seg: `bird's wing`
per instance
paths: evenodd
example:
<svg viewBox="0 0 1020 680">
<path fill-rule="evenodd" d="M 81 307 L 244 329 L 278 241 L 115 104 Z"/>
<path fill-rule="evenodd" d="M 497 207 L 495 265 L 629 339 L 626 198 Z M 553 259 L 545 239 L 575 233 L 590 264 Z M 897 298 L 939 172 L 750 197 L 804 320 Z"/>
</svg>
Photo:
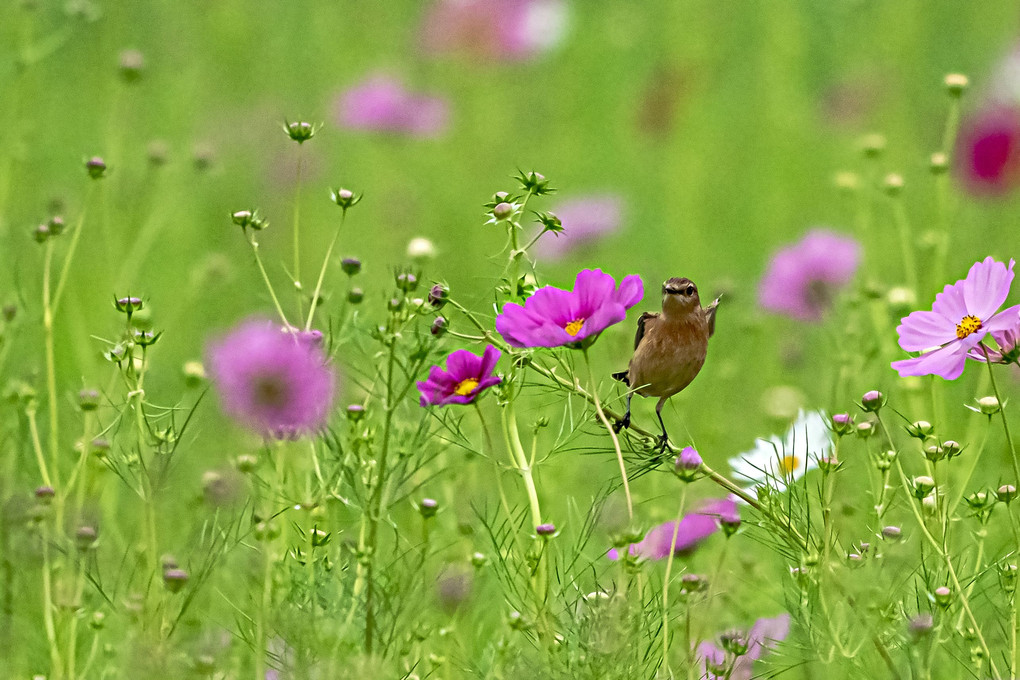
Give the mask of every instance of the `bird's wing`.
<svg viewBox="0 0 1020 680">
<path fill-rule="evenodd" d="M 638 348 L 644 336 L 646 327 L 646 322 L 650 319 L 656 319 L 659 317 L 659 313 L 644 312 L 638 319 L 638 325 L 634 345 L 635 350 Z"/>
<path fill-rule="evenodd" d="M 709 338 L 714 334 L 717 309 L 721 298 L 717 298 L 704 309 L 705 317 L 708 323 L 708 326 Z"/>
</svg>

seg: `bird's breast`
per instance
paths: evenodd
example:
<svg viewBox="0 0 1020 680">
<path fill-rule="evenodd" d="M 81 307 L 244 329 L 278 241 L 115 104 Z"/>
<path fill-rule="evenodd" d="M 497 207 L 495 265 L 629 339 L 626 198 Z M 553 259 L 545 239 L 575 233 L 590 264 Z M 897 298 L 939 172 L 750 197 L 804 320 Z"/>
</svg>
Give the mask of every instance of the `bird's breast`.
<svg viewBox="0 0 1020 680">
<path fill-rule="evenodd" d="M 630 363 L 629 370 L 630 385 L 642 396 L 669 396 L 682 390 L 690 384 L 704 365 L 707 352 L 708 330 L 705 322 L 670 323 L 660 321 L 652 328 L 647 330 Z"/>
</svg>

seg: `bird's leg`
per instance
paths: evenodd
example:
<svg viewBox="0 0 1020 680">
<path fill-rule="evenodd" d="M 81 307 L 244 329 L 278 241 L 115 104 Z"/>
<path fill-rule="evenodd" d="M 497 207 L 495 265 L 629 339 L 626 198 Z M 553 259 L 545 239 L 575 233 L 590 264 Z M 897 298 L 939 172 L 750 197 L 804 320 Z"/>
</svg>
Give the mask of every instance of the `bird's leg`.
<svg viewBox="0 0 1020 680">
<path fill-rule="evenodd" d="M 660 453 L 665 452 L 669 441 L 668 435 L 661 414 L 662 409 L 667 397 L 664 397 L 659 399 L 656 406 L 656 413 L 662 429 L 662 433 L 659 439 Z"/>
<path fill-rule="evenodd" d="M 617 421 L 614 425 L 614 430 L 617 434 L 623 429 L 630 426 L 631 416 L 631 401 L 633 394 L 632 392 L 627 394 L 626 407 L 626 412 L 623 418 Z"/>
</svg>

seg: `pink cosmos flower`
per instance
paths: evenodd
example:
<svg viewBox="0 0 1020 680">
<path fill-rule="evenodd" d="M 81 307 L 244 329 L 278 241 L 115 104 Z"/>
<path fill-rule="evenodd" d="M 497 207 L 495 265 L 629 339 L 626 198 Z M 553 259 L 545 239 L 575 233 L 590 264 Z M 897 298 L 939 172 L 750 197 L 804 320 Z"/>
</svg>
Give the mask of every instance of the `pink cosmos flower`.
<svg viewBox="0 0 1020 680">
<path fill-rule="evenodd" d="M 400 133 L 420 137 L 435 137 L 446 130 L 448 118 L 448 105 L 444 99 L 410 92 L 398 79 L 385 75 L 375 75 L 344 92 L 338 101 L 336 113 L 337 121 L 341 126 L 359 130 Z"/>
<path fill-rule="evenodd" d="M 979 111 L 964 121 L 957 142 L 955 154 L 956 170 L 966 188 L 976 194 L 1001 194 L 1016 187 L 1020 181 L 1020 107 L 1014 104 L 998 105 Z"/>
<path fill-rule="evenodd" d="M 427 14 L 422 29 L 422 39 L 426 50 L 433 53 L 463 53 L 469 56 L 512 61 L 528 59 L 548 50 L 560 42 L 565 32 L 567 13 L 565 0 L 440 0 L 432 5 Z"/>
<path fill-rule="evenodd" d="M 833 293 L 851 281 L 858 267 L 861 251 L 861 245 L 853 238 L 823 229 L 813 229 L 799 242 L 780 250 L 772 257 L 767 270 L 759 285 L 759 302 L 764 309 L 789 316 L 802 321 L 818 321 L 831 304 Z"/>
<path fill-rule="evenodd" d="M 987 348 L 983 349 L 977 348 L 971 350 L 970 357 L 981 361 L 986 361 L 985 351 L 987 351 L 987 360 L 993 363 L 1008 364 L 1020 362 L 1020 313 L 1013 327 L 1005 330 L 991 333 L 998 349 Z"/>
<path fill-rule="evenodd" d="M 677 554 L 690 551 L 718 530 L 720 520 L 731 521 L 739 520 L 739 512 L 733 496 L 706 502 L 696 511 L 686 515 L 681 519 L 676 541 L 673 545 L 673 552 Z M 640 543 L 629 545 L 628 552 L 632 555 L 652 560 L 665 559 L 669 554 L 676 523 L 666 522 L 651 529 Z M 619 559 L 619 551 L 613 547 L 606 556 L 611 560 Z"/>
<path fill-rule="evenodd" d="M 931 311 L 915 311 L 903 319 L 897 329 L 900 347 L 909 352 L 925 352 L 918 357 L 894 362 L 890 365 L 902 376 L 938 375 L 951 381 L 962 374 L 968 354 L 977 347 L 987 334 L 1011 330 L 1016 327 L 1020 304 L 996 313 L 1007 297 L 1014 274 L 1014 261 L 1010 259 L 1008 267 L 989 256 L 971 267 L 966 278 L 944 288 L 936 297 Z"/>
<path fill-rule="evenodd" d="M 324 427 L 332 408 L 335 389 L 335 375 L 319 345 L 305 338 L 300 338 L 266 320 L 247 320 L 222 337 L 211 342 L 207 349 L 207 361 L 212 379 L 218 389 L 223 409 L 238 422 L 262 435 L 279 438 L 299 436 Z"/>
<path fill-rule="evenodd" d="M 557 205 L 552 212 L 561 220 L 563 231 L 544 235 L 535 246 L 536 253 L 541 257 L 553 260 L 559 259 L 576 249 L 580 249 L 617 230 L 621 222 L 623 204 L 621 197 L 597 195 L 579 198 Z"/>
<path fill-rule="evenodd" d="M 765 652 L 773 650 L 789 633 L 791 618 L 789 614 L 785 613 L 776 617 L 758 619 L 747 634 L 744 640 L 747 644 L 747 652 L 735 658 L 711 642 L 702 642 L 697 649 L 701 659 L 702 673 L 701 677 L 707 680 L 720 680 L 726 676 L 731 680 L 751 680 L 754 662 L 760 658 Z M 730 674 L 725 674 L 731 663 L 733 664 Z"/>
<path fill-rule="evenodd" d="M 488 344 L 480 357 L 467 350 L 456 350 L 447 357 L 447 371 L 436 365 L 432 366 L 427 380 L 418 382 L 417 387 L 421 393 L 420 405 L 424 407 L 429 405 L 442 406 L 453 404 L 467 404 L 472 402 L 486 389 L 501 382 L 501 377 L 493 375 L 493 370 L 501 355 L 501 351 Z"/>
<path fill-rule="evenodd" d="M 593 342 L 604 329 L 625 319 L 627 310 L 643 298 L 643 283 L 637 275 L 630 275 L 623 278 L 618 289 L 614 278 L 598 269 L 585 269 L 578 274 L 572 292 L 548 286 L 539 289 L 521 305 L 507 302 L 496 319 L 496 329 L 510 345 L 517 347 L 557 347 L 562 346 L 583 347 Z"/>
</svg>

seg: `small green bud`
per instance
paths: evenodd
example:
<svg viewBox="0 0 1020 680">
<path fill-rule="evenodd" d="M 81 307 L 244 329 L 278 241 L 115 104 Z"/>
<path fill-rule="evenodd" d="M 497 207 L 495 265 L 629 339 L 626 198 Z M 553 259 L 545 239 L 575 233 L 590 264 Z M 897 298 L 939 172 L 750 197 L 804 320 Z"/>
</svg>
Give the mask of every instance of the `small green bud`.
<svg viewBox="0 0 1020 680">
<path fill-rule="evenodd" d="M 345 211 L 361 201 L 363 195 L 358 195 L 347 189 L 341 187 L 330 192 L 331 200 Z"/>
<path fill-rule="evenodd" d="M 433 336 L 440 337 L 447 332 L 449 324 L 445 317 L 437 316 L 431 325 L 430 332 Z"/>
<path fill-rule="evenodd" d="M 134 83 L 141 79 L 145 66 L 145 62 L 144 55 L 139 51 L 135 49 L 129 49 L 120 53 L 119 58 L 119 72 L 122 79 L 128 83 Z"/>
<path fill-rule="evenodd" d="M 873 435 L 875 431 L 875 424 L 871 421 L 862 421 L 856 425 L 856 432 L 857 436 L 863 439 L 867 439 Z"/>
<path fill-rule="evenodd" d="M 413 273 L 407 272 L 401 272 L 396 275 L 395 280 L 398 289 L 406 293 L 415 290 L 418 284 L 418 279 Z"/>
<path fill-rule="evenodd" d="M 904 180 L 902 176 L 896 173 L 889 173 L 884 179 L 883 184 L 883 188 L 886 194 L 891 197 L 895 197 L 900 195 L 904 186 Z"/>
<path fill-rule="evenodd" d="M 90 526 L 81 526 L 76 530 L 75 537 L 75 541 L 78 551 L 85 552 L 95 548 L 97 540 L 97 532 L 95 528 Z"/>
<path fill-rule="evenodd" d="M 929 168 L 932 174 L 937 175 L 941 175 L 947 172 L 949 164 L 949 160 L 947 154 L 943 152 L 936 152 L 930 155 Z"/>
<path fill-rule="evenodd" d="M 46 224 L 42 224 L 37 226 L 33 232 L 33 237 L 36 242 L 41 244 L 47 241 L 51 234 L 49 226 Z"/>
<path fill-rule="evenodd" d="M 348 302 L 355 305 L 359 304 L 363 301 L 364 297 L 364 291 L 360 288 L 355 287 L 350 289 L 347 296 Z"/>
<path fill-rule="evenodd" d="M 959 98 L 969 85 L 969 81 L 968 77 L 962 74 L 954 73 L 945 75 L 944 82 L 947 93 L 952 97 Z"/>
<path fill-rule="evenodd" d="M 100 402 L 100 393 L 94 389 L 84 389 L 79 392 L 78 399 L 78 403 L 80 410 L 87 412 L 94 411 L 98 409 Z"/>
<path fill-rule="evenodd" d="M 1001 502 L 1007 504 L 1011 503 L 1016 498 L 1017 492 L 1016 486 L 1009 484 L 1005 484 L 996 489 L 996 498 Z"/>
<path fill-rule="evenodd" d="M 240 454 L 235 460 L 235 465 L 238 471 L 244 474 L 249 474 L 255 471 L 258 465 L 258 459 L 255 455 L 249 454 Z"/>
<path fill-rule="evenodd" d="M 922 499 L 928 496 L 935 487 L 935 483 L 931 476 L 917 476 L 913 480 L 913 487 L 915 498 Z"/>
<path fill-rule="evenodd" d="M 492 210 L 492 214 L 495 219 L 501 221 L 508 219 L 514 213 L 514 207 L 512 204 L 505 202 L 500 202 Z"/>
<path fill-rule="evenodd" d="M 296 122 L 285 122 L 283 129 L 292 140 L 302 144 L 312 138 L 319 128 L 310 123 L 302 121 Z"/>
<path fill-rule="evenodd" d="M 435 284 L 430 290 L 428 296 L 428 301 L 431 306 L 436 309 L 440 309 L 445 306 L 449 299 L 449 290 L 444 284 Z"/>
<path fill-rule="evenodd" d="M 988 416 L 998 413 L 1001 409 L 1000 401 L 994 396 L 988 396 L 978 399 L 977 401 L 980 412 Z"/>
<path fill-rule="evenodd" d="M 906 427 L 906 430 L 910 436 L 920 439 L 926 439 L 934 434 L 934 426 L 927 421 L 919 420 Z"/>
<path fill-rule="evenodd" d="M 937 587 L 932 594 L 934 602 L 943 608 L 949 607 L 953 600 L 953 593 L 951 589 L 945 586 Z"/>
<path fill-rule="evenodd" d="M 182 370 L 186 386 L 193 389 L 202 385 L 206 379 L 206 374 L 202 362 L 195 360 L 185 361 Z"/>
<path fill-rule="evenodd" d="M 89 623 L 90 627 L 94 630 L 102 630 L 105 626 L 105 613 L 98 611 L 93 613 Z"/>
<path fill-rule="evenodd" d="M 438 510 L 438 503 L 435 499 L 429 498 L 425 498 L 419 503 L 418 508 L 419 512 L 424 519 L 429 519 L 435 516 Z"/>
<path fill-rule="evenodd" d="M 348 276 L 353 276 L 358 274 L 362 268 L 362 263 L 359 258 L 350 257 L 341 259 L 341 271 Z"/>
<path fill-rule="evenodd" d="M 89 177 L 93 179 L 99 179 L 104 177 L 107 170 L 107 166 L 101 157 L 95 156 L 86 161 L 85 166 Z"/>
<path fill-rule="evenodd" d="M 480 552 L 474 552 L 471 556 L 470 561 L 473 567 L 477 569 L 482 568 L 488 564 L 488 557 L 484 554 Z"/>
<path fill-rule="evenodd" d="M 881 535 L 883 539 L 891 541 L 899 541 L 902 537 L 902 531 L 900 527 L 894 526 L 887 526 L 882 528 Z"/>
<path fill-rule="evenodd" d="M 163 579 L 164 585 L 169 592 L 174 593 L 180 592 L 186 584 L 189 578 L 188 574 L 185 570 L 178 568 L 170 568 L 163 571 Z"/>
<path fill-rule="evenodd" d="M 861 149 L 865 157 L 870 158 L 876 158 L 882 154 L 886 146 L 886 140 L 884 136 L 876 133 L 872 133 L 863 137 L 861 141 Z"/>
</svg>

